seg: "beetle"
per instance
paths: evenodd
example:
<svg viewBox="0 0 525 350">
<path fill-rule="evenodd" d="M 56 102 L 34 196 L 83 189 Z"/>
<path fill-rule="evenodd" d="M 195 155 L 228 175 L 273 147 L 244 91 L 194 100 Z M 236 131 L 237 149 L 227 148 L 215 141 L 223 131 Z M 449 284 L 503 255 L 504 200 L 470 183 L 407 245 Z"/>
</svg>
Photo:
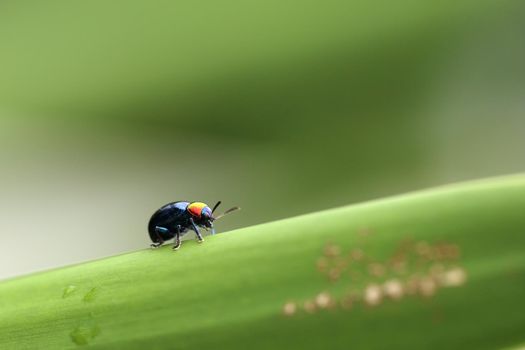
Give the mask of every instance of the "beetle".
<svg viewBox="0 0 525 350">
<path fill-rule="evenodd" d="M 213 222 L 227 214 L 239 209 L 239 207 L 234 207 L 230 209 L 218 216 L 214 217 L 213 214 L 217 208 L 222 203 L 219 200 L 212 209 L 206 204 L 202 202 L 177 201 L 164 205 L 153 214 L 148 224 L 148 230 L 150 238 L 152 242 L 151 247 L 156 248 L 160 247 L 164 242 L 175 238 L 174 243 L 173 250 L 179 249 L 181 245 L 181 238 L 188 230 L 192 230 L 196 233 L 198 242 L 202 243 L 204 240 L 198 228 L 211 229 L 212 236 L 216 232 L 213 226 Z"/>
</svg>

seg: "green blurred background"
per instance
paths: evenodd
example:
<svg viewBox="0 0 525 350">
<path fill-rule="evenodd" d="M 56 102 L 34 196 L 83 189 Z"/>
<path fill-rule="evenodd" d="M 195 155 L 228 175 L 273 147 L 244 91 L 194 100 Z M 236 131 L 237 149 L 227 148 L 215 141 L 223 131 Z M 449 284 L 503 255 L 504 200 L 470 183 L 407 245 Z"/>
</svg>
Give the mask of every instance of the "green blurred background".
<svg viewBox="0 0 525 350">
<path fill-rule="evenodd" d="M 210 205 L 222 199 L 225 208 L 239 204 L 244 210 L 217 225 L 220 231 L 460 180 L 525 171 L 525 5 L 520 1 L 308 1 L 286 0 L 257 2 L 229 1 L 14 1 L 0 2 L 0 266 L 0 278 L 148 247 L 145 225 L 153 211 L 166 202 L 183 199 L 206 201 Z"/>
</svg>

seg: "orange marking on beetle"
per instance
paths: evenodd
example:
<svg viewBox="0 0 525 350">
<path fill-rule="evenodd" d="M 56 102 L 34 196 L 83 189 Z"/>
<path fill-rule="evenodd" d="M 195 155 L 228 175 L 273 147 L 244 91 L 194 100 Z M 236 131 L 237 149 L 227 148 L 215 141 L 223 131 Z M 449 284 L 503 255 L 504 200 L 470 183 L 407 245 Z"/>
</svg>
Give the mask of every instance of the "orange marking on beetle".
<svg viewBox="0 0 525 350">
<path fill-rule="evenodd" d="M 207 206 L 205 203 L 199 202 L 194 202 L 190 204 L 187 209 L 191 214 L 192 215 L 198 218 L 202 217 L 201 216 L 202 209 Z"/>
</svg>

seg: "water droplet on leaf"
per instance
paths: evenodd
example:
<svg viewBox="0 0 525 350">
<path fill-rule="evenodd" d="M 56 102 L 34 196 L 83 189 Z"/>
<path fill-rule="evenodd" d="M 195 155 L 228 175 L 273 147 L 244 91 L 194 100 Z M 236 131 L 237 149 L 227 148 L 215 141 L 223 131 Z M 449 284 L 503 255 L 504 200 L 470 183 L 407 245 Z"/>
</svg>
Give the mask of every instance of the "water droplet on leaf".
<svg viewBox="0 0 525 350">
<path fill-rule="evenodd" d="M 65 288 L 64 289 L 63 293 L 62 298 L 65 298 L 64 299 L 68 297 L 76 291 L 77 287 L 73 285 L 70 285 Z"/>
<path fill-rule="evenodd" d="M 96 298 L 98 294 L 98 288 L 94 287 L 87 293 L 85 295 L 83 299 L 84 302 L 93 302 Z"/>
</svg>

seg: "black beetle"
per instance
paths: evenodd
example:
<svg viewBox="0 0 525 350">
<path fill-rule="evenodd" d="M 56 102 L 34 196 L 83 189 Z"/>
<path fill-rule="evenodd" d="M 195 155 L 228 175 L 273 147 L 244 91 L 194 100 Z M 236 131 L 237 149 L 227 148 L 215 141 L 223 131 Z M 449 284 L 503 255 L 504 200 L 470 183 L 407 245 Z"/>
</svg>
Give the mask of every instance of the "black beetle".
<svg viewBox="0 0 525 350">
<path fill-rule="evenodd" d="M 155 248 L 160 246 L 166 241 L 175 238 L 173 250 L 177 250 L 181 245 L 181 237 L 190 229 L 195 232 L 199 243 L 203 242 L 203 238 L 197 227 L 201 227 L 207 230 L 211 228 L 212 234 L 216 234 L 213 225 L 213 221 L 218 219 L 227 214 L 241 208 L 233 207 L 217 217 L 212 216 L 214 212 L 221 203 L 220 201 L 211 209 L 204 203 L 200 202 L 178 201 L 164 205 L 153 214 L 149 222 L 148 227 L 149 235 L 153 243 L 150 247 Z"/>
</svg>

